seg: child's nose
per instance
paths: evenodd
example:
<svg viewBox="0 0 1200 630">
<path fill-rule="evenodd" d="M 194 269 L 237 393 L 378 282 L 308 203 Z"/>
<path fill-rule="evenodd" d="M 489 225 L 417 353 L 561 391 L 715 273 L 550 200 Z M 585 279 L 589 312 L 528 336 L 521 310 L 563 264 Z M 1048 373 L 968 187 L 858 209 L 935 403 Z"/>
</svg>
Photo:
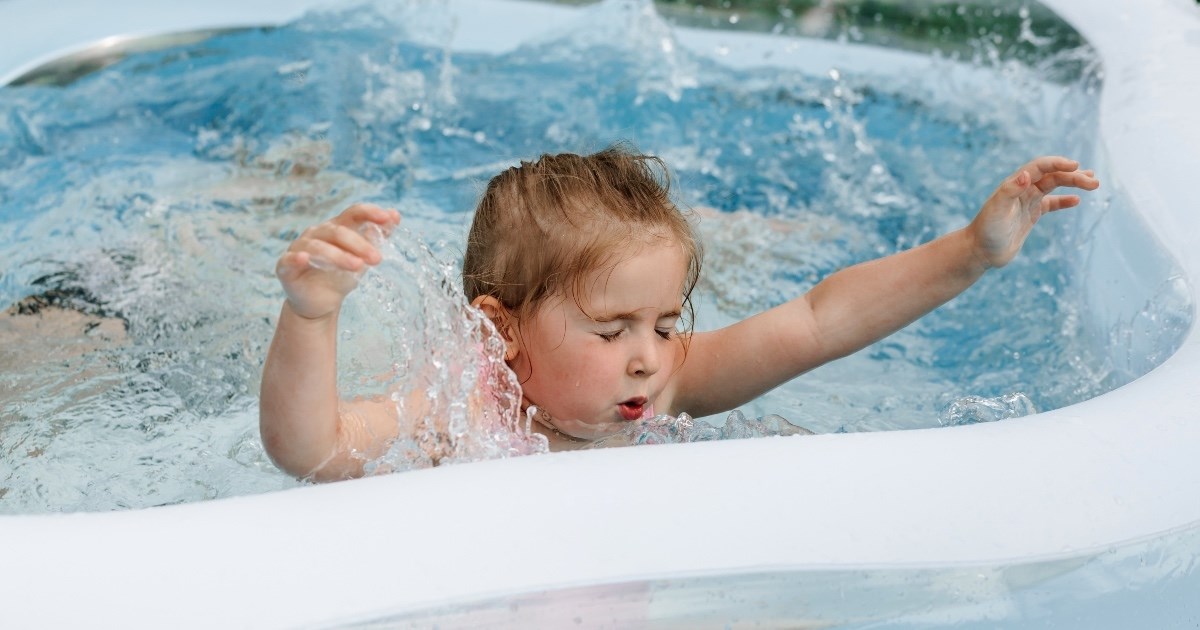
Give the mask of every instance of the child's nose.
<svg viewBox="0 0 1200 630">
<path fill-rule="evenodd" d="M 638 347 L 630 362 L 629 367 L 630 374 L 634 376 L 649 376 L 655 374 L 661 368 L 661 359 L 659 349 L 653 340 L 646 340 L 638 345 Z"/>
</svg>

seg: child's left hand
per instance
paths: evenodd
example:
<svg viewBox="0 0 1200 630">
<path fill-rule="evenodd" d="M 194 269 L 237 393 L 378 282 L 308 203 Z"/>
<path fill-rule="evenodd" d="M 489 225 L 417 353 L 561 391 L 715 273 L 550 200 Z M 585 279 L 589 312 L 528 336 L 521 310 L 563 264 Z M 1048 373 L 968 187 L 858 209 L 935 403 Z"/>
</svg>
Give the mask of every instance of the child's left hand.
<svg viewBox="0 0 1200 630">
<path fill-rule="evenodd" d="M 1046 213 L 1076 206 L 1081 202 L 1077 195 L 1050 195 L 1057 187 L 1066 186 L 1093 191 L 1100 186 L 1092 170 L 1078 171 L 1078 162 L 1062 157 L 1051 156 L 1037 158 L 1024 166 L 1000 185 L 986 202 L 968 229 L 974 239 L 976 256 L 985 267 L 1001 267 L 1008 263 L 1019 251 L 1033 226 Z"/>
</svg>

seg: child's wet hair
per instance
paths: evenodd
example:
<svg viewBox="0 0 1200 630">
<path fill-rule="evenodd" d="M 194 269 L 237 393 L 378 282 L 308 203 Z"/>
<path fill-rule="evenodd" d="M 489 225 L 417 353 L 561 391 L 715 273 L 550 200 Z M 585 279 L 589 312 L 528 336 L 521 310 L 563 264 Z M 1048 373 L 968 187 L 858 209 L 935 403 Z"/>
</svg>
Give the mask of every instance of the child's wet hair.
<svg viewBox="0 0 1200 630">
<path fill-rule="evenodd" d="M 463 270 L 464 288 L 468 302 L 485 295 L 495 297 L 519 322 L 530 316 L 545 300 L 559 295 L 577 300 L 586 279 L 593 272 L 621 262 L 623 252 L 632 255 L 655 239 L 672 239 L 684 249 L 687 265 L 683 296 L 683 327 L 689 331 L 694 320 L 690 295 L 698 280 L 703 252 L 688 217 L 670 200 L 670 177 L 661 159 L 641 154 L 626 145 L 616 145 L 586 156 L 568 153 L 547 155 L 502 172 L 490 181 L 479 203 L 468 237 Z"/>
</svg>

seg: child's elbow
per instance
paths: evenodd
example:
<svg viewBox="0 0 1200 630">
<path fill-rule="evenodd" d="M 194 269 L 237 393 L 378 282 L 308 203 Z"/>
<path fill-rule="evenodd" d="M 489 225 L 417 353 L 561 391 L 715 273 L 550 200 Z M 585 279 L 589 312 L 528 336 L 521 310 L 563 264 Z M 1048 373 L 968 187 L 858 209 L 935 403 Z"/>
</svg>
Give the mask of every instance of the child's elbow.
<svg viewBox="0 0 1200 630">
<path fill-rule="evenodd" d="M 298 449 L 290 443 L 285 432 L 280 432 L 263 429 L 261 435 L 264 450 L 272 463 L 283 472 L 299 480 L 321 483 L 343 480 L 363 476 L 362 465 L 346 465 L 345 457 L 339 457 L 337 448 L 329 449 L 324 454 L 314 449 Z"/>
</svg>

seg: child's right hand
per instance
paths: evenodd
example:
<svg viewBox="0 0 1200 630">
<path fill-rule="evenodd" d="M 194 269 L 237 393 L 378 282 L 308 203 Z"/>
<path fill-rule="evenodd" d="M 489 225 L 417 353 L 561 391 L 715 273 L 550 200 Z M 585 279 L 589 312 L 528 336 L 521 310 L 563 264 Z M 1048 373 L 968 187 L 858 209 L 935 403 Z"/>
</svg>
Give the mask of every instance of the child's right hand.
<svg viewBox="0 0 1200 630">
<path fill-rule="evenodd" d="M 967 230 L 974 240 L 976 258 L 986 268 L 1003 267 L 1016 256 L 1035 224 L 1047 213 L 1074 207 L 1080 203 L 1080 196 L 1073 194 L 1052 194 L 1060 187 L 1070 187 L 1089 191 L 1098 189 L 1100 183 L 1092 170 L 1078 170 L 1079 163 L 1064 157 L 1047 156 L 1034 159 L 1001 184 L 986 202 Z"/>
<path fill-rule="evenodd" d="M 357 285 L 357 273 L 369 265 L 377 265 L 383 258 L 374 245 L 360 232 L 360 226 L 372 224 L 378 226 L 385 234 L 401 220 L 397 210 L 387 210 L 371 204 L 357 204 L 350 207 L 333 219 L 308 228 L 293 242 L 277 264 L 276 273 L 287 295 L 287 301 L 295 313 L 305 318 L 316 319 L 330 316 L 338 310 L 344 297 Z"/>
</svg>

